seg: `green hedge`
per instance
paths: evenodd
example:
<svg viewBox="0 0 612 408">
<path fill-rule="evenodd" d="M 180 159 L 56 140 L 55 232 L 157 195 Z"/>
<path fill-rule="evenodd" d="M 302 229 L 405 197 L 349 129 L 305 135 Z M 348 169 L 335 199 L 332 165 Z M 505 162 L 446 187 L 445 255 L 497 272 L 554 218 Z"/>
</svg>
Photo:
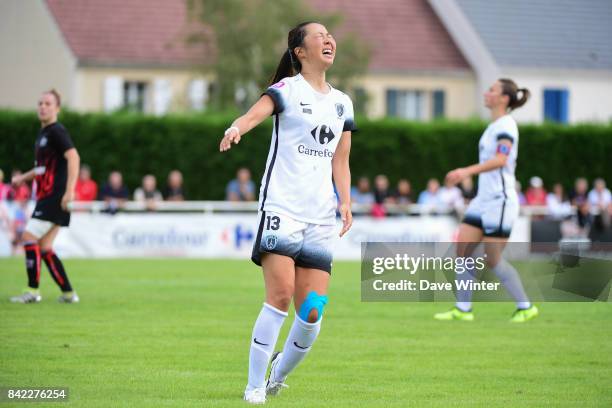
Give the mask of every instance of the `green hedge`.
<svg viewBox="0 0 612 408">
<path fill-rule="evenodd" d="M 177 168 L 184 172 L 186 193 L 190 199 L 223 199 L 226 183 L 233 178 L 238 167 L 245 166 L 251 169 L 255 180 L 259 181 L 263 173 L 270 142 L 272 124 L 271 119 L 250 132 L 237 147 L 224 154 L 218 153 L 218 144 L 224 130 L 231 123 L 232 117 L 219 115 L 151 117 L 133 114 L 81 114 L 64 111 L 60 118 L 73 137 L 83 162 L 90 165 L 95 180 L 102 184 L 111 170 L 119 169 L 131 191 L 139 185 L 144 174 L 151 173 L 157 176 L 159 186 L 163 185 L 169 170 Z M 477 142 L 486 124 L 479 121 L 417 123 L 386 119 L 374 121 L 358 120 L 360 131 L 353 136 L 351 166 L 354 180 L 361 175 L 374 176 L 380 173 L 387 174 L 393 184 L 400 178 L 405 177 L 412 181 L 414 191 L 421 191 L 430 177 L 442 178 L 449 169 L 477 162 Z M 521 126 L 517 175 L 525 187 L 532 174 L 541 176 L 549 188 L 557 180 L 570 188 L 576 176 L 584 176 L 591 180 L 596 177 L 605 177 L 610 183 L 612 172 L 612 125 L 587 125 L 565 126 L 546 124 Z M 0 111 L 0 168 L 8 175 L 13 168 L 30 169 L 33 162 L 33 144 L 39 125 L 34 112 Z"/>
</svg>

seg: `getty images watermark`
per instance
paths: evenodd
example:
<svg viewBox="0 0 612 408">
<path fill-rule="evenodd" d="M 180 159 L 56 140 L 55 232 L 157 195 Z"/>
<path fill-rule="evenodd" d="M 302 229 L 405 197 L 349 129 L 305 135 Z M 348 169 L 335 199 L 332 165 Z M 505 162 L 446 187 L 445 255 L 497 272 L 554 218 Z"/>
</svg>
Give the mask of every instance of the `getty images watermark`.
<svg viewBox="0 0 612 408">
<path fill-rule="evenodd" d="M 459 243 L 362 243 L 361 290 L 363 301 L 455 301 L 458 295 L 468 293 L 472 301 L 508 301 L 512 300 L 492 269 L 499 261 L 509 262 L 518 272 L 529 300 L 537 301 L 608 301 L 612 276 L 612 243 L 598 244 L 576 241 L 564 241 L 560 243 Z"/>
</svg>

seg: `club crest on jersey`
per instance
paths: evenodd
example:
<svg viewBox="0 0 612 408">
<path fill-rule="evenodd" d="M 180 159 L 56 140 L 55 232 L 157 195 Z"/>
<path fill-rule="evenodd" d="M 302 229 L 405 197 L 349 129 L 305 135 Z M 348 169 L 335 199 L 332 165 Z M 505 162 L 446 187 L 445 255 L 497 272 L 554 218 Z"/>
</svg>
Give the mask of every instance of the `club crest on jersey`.
<svg viewBox="0 0 612 408">
<path fill-rule="evenodd" d="M 274 235 L 268 235 L 265 240 L 265 244 L 267 249 L 269 250 L 273 250 L 276 246 L 278 241 L 278 238 Z"/>
<path fill-rule="evenodd" d="M 327 144 L 333 140 L 335 136 L 331 129 L 326 125 L 321 125 L 311 130 L 311 135 L 313 136 L 314 140 L 323 145 Z"/>
<path fill-rule="evenodd" d="M 45 137 L 42 137 L 39 143 L 39 146 L 42 147 L 46 146 L 46 145 L 48 141 L 49 140 Z"/>
<path fill-rule="evenodd" d="M 497 145 L 497 153 L 500 153 L 504 155 L 509 155 L 510 153 L 510 147 L 505 144 L 501 143 Z"/>
<path fill-rule="evenodd" d="M 336 103 L 335 106 L 337 114 L 339 118 L 343 116 L 344 110 L 344 105 L 340 103 Z"/>
</svg>

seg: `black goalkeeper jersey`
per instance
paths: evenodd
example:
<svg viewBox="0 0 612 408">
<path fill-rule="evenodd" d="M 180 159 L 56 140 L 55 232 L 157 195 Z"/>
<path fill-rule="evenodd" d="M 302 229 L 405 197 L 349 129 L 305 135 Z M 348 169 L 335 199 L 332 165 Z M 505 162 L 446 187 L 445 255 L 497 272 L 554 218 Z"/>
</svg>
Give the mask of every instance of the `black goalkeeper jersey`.
<svg viewBox="0 0 612 408">
<path fill-rule="evenodd" d="M 65 193 L 68 173 L 67 168 L 67 161 L 64 156 L 65 152 L 74 147 L 73 143 L 66 129 L 62 124 L 56 122 L 41 129 L 35 142 L 36 206 L 32 217 L 52 222 L 61 226 L 68 226 L 70 221 L 70 213 L 65 211 L 61 207 L 61 201 Z"/>
</svg>

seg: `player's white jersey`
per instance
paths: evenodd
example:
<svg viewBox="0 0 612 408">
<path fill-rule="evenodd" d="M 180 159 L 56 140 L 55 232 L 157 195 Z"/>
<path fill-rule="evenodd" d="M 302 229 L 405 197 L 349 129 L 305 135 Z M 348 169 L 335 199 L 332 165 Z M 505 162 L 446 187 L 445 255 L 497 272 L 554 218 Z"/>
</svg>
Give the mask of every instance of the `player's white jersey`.
<svg viewBox="0 0 612 408">
<path fill-rule="evenodd" d="M 335 213 L 337 202 L 333 186 L 331 161 L 343 131 L 355 131 L 353 107 L 350 97 L 330 86 L 330 92 L 326 94 L 319 93 L 300 75 L 284 79 L 268 88 L 266 92 L 274 101 L 274 125 L 270 151 L 268 156 L 259 196 L 260 209 L 287 215 L 298 221 L 315 224 L 335 224 Z"/>
<path fill-rule="evenodd" d="M 516 198 L 515 183 L 515 171 L 518 152 L 518 128 L 514 119 L 509 115 L 504 115 L 488 125 L 480 139 L 479 144 L 479 162 L 483 163 L 495 157 L 498 151 L 498 147 L 499 141 L 506 139 L 512 141 L 512 146 L 508 154 L 507 162 L 503 167 L 479 174 L 477 195 L 483 199 L 501 197 Z"/>
</svg>

